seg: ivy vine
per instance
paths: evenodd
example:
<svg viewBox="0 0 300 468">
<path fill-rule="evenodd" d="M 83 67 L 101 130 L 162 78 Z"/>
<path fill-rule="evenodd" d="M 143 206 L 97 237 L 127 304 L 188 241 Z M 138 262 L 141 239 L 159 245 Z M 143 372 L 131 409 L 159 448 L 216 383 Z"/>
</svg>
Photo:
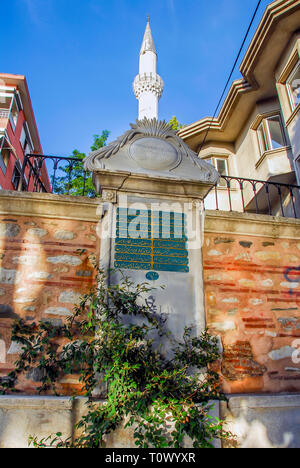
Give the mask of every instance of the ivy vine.
<svg viewBox="0 0 300 468">
<path fill-rule="evenodd" d="M 120 284 L 108 285 L 105 273 L 98 268 L 96 281 L 90 292 L 83 296 L 73 315 L 60 327 L 47 322 L 32 323 L 21 320 L 14 322 L 11 338 L 23 348 L 13 370 L 0 384 L 0 393 L 5 394 L 17 391 L 18 379 L 21 374 L 38 370 L 41 375 L 39 393 L 59 395 L 59 383 L 63 376 L 72 374 L 77 376 L 82 386 L 82 392 L 87 398 L 86 414 L 76 423 L 77 437 L 65 439 L 60 432 L 41 440 L 32 435 L 29 443 L 36 447 L 93 448 L 105 447 L 106 437 L 122 425 L 133 430 L 136 447 L 181 448 L 185 437 L 190 437 L 194 448 L 213 448 L 213 439 L 228 439 L 231 435 L 224 430 L 223 422 L 210 416 L 213 400 L 224 400 L 218 374 L 212 370 L 212 364 L 220 358 L 217 339 L 206 330 L 197 337 L 192 327 L 186 327 L 181 341 L 176 340 L 167 329 L 168 317 L 160 315 L 145 298 L 151 294 L 152 288 L 146 283 L 136 285 L 124 276 Z M 106 397 L 103 403 L 95 398 L 100 384 L 106 386 Z"/>
</svg>

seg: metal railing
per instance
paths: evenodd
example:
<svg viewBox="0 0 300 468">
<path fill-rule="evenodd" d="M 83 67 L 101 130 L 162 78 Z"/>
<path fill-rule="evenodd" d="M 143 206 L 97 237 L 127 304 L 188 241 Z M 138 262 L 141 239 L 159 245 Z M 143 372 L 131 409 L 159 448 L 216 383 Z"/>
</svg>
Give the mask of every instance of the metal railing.
<svg viewBox="0 0 300 468">
<path fill-rule="evenodd" d="M 221 176 L 219 183 L 211 189 L 205 200 L 206 209 L 245 212 L 295 218 L 300 218 L 300 186 L 286 183 L 272 181 L 265 181 L 228 176 Z M 22 169 L 22 180 L 26 179 L 26 185 L 30 191 L 36 192 L 41 191 L 48 192 L 43 177 L 43 170 L 47 169 L 52 193 L 86 196 L 96 196 L 86 184 L 91 174 L 83 169 L 82 162 L 76 158 L 66 158 L 58 156 L 38 155 L 29 154 L 25 157 Z M 74 184 L 74 177 L 80 180 L 80 184 Z"/>
<path fill-rule="evenodd" d="M 286 183 L 272 181 L 263 181 L 259 180 L 228 176 L 221 176 L 219 184 L 216 184 L 211 190 L 205 201 L 207 208 L 211 209 L 229 211 L 238 211 L 276 216 L 300 218 L 300 186 Z"/>
<path fill-rule="evenodd" d="M 89 173 L 82 168 L 78 170 L 78 166 L 81 166 L 81 161 L 76 158 L 68 158 L 57 156 L 41 155 L 29 154 L 25 156 L 22 169 L 22 179 L 26 179 L 26 185 L 33 188 L 29 191 L 38 192 L 43 191 L 48 192 L 42 172 L 46 170 L 49 175 L 50 188 L 50 192 L 59 194 L 85 196 L 92 195 L 86 186 L 89 175 Z M 80 187 L 74 187 L 74 182 L 75 170 L 77 170 L 76 177 L 80 177 L 81 179 Z"/>
</svg>

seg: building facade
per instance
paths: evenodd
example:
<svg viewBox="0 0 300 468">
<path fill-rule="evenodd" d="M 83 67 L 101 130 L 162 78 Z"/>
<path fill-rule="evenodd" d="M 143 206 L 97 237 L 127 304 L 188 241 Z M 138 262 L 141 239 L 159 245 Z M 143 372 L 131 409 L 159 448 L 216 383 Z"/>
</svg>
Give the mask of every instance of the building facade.
<svg viewBox="0 0 300 468">
<path fill-rule="evenodd" d="M 24 76 L 5 74 L 0 74 L 0 183 L 1 189 L 11 190 L 38 191 L 51 191 L 47 171 L 45 165 L 41 169 L 41 175 L 39 186 L 35 187 L 33 179 L 28 185 L 30 167 L 28 164 L 22 182 L 22 169 L 25 155 L 30 154 L 42 154 L 42 148 L 36 123 L 26 80 Z M 31 160 L 33 165 L 38 164 Z"/>
<path fill-rule="evenodd" d="M 276 0 L 268 6 L 257 29 L 240 66 L 242 78 L 233 82 L 219 114 L 215 119 L 203 118 L 179 131 L 180 136 L 200 157 L 213 163 L 221 175 L 261 181 L 278 182 L 285 184 L 300 185 L 300 32 L 300 2 L 296 0 Z M 233 211 L 243 210 L 243 203 L 246 211 L 255 211 L 255 201 L 259 204 L 259 212 L 267 211 L 267 194 L 273 209 L 272 215 L 283 214 L 271 185 L 268 186 L 243 182 L 243 201 L 240 195 L 240 185 L 239 181 L 221 179 L 217 191 L 218 209 L 229 209 L 229 190 Z M 285 216 L 293 215 L 293 203 L 299 203 L 297 190 L 293 191 L 292 203 L 290 189 L 279 186 L 282 191 L 282 201 Z M 216 209 L 216 194 L 212 192 L 205 202 L 208 209 Z M 257 196 L 254 201 L 254 190 Z M 270 193 L 266 194 L 269 187 Z"/>
</svg>

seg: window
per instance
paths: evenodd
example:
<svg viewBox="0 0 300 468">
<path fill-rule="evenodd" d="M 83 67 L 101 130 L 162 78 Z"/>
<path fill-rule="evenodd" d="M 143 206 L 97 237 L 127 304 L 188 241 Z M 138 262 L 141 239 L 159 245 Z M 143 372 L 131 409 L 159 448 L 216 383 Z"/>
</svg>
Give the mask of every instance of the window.
<svg viewBox="0 0 300 468">
<path fill-rule="evenodd" d="M 18 190 L 21 180 L 21 172 L 18 167 L 17 165 L 16 165 L 13 172 L 12 179 L 12 183 L 15 190 Z"/>
<path fill-rule="evenodd" d="M 26 177 L 24 173 L 23 182 L 22 179 L 22 169 L 21 165 L 19 161 L 16 161 L 11 181 L 13 186 L 16 191 L 20 190 L 25 191 L 27 191 L 28 186 L 28 182 Z"/>
<path fill-rule="evenodd" d="M 23 127 L 21 132 L 20 139 L 20 143 L 23 149 L 24 149 L 26 141 L 26 135 L 24 127 Z"/>
<path fill-rule="evenodd" d="M 228 163 L 226 158 L 216 157 L 212 157 L 205 160 L 210 163 L 214 166 L 221 176 L 228 176 Z M 221 177 L 218 186 L 223 187 L 227 187 L 227 183 L 225 179 Z"/>
<path fill-rule="evenodd" d="M 24 154 L 26 155 L 32 152 L 31 147 L 27 140 L 26 141 L 24 149 Z"/>
<path fill-rule="evenodd" d="M 8 163 L 10 157 L 11 149 L 8 138 L 6 135 L 2 135 L 4 136 L 0 136 L 0 169 L 1 167 L 3 173 L 5 174 Z"/>
<path fill-rule="evenodd" d="M 30 153 L 33 151 L 33 147 L 32 140 L 30 135 L 28 126 L 26 122 L 25 122 L 23 126 L 20 138 L 20 142 L 23 149 L 25 155 Z"/>
<path fill-rule="evenodd" d="M 3 148 L 1 154 L 2 160 L 5 166 L 6 169 L 7 167 L 10 156 L 10 152 L 9 148 Z"/>
<path fill-rule="evenodd" d="M 299 155 L 295 162 L 296 174 L 298 175 L 299 181 L 300 179 L 300 155 Z"/>
<path fill-rule="evenodd" d="M 12 96 L 11 94 L 1 93 L 0 98 L 0 119 L 9 119 L 11 106 L 12 102 Z M 6 123 L 2 122 L 0 126 L 2 127 L 6 127 L 7 123 L 5 122 Z"/>
<path fill-rule="evenodd" d="M 18 101 L 14 98 L 13 97 L 10 113 L 10 122 L 13 129 L 14 132 L 16 127 L 19 113 L 19 108 L 17 102 Z"/>
<path fill-rule="evenodd" d="M 280 115 L 276 115 L 263 119 L 263 120 L 257 129 L 257 132 L 260 150 L 261 156 L 267 151 L 274 150 L 286 146 L 286 143 L 282 125 Z"/>
<path fill-rule="evenodd" d="M 296 66 L 290 75 L 286 82 L 287 87 L 291 106 L 293 111 L 300 103 L 300 62 L 299 60 Z"/>
</svg>

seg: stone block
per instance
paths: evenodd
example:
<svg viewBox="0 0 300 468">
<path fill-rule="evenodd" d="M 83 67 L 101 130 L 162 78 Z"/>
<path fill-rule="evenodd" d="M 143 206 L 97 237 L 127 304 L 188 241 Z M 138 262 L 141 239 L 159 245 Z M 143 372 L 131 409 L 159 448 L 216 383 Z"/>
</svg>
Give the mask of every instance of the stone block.
<svg viewBox="0 0 300 468">
<path fill-rule="evenodd" d="M 8 355 L 12 355 L 16 354 L 17 355 L 22 353 L 22 344 L 15 342 L 17 341 L 12 341 L 12 342 L 7 352 Z"/>
<path fill-rule="evenodd" d="M 230 238 L 216 238 L 214 239 L 214 243 L 215 245 L 222 244 L 227 244 L 234 243 L 235 241 L 234 239 Z"/>
<path fill-rule="evenodd" d="M 212 323 L 212 327 L 216 330 L 220 332 L 232 331 L 236 329 L 236 327 L 235 322 L 231 321 L 225 321 L 223 322 L 214 322 Z"/>
<path fill-rule="evenodd" d="M 11 306 L 6 304 L 0 304 L 0 320 L 3 319 L 16 319 L 20 317 L 16 314 Z"/>
<path fill-rule="evenodd" d="M 227 395 L 228 402 L 216 402 L 210 416 L 225 419 L 227 428 L 235 437 L 235 446 L 242 448 L 300 448 L 300 395 L 295 394 L 277 395 L 246 395 Z M 28 448 L 28 438 L 31 434 L 41 438 L 60 431 L 65 438 L 79 434 L 73 431 L 73 424 L 78 421 L 87 411 L 86 398 L 77 398 L 73 400 L 67 397 L 40 397 L 0 396 L 0 448 Z M 121 427 L 106 439 L 106 447 L 117 448 L 127 448 L 134 447 L 132 432 Z M 186 439 L 185 448 L 190 447 L 190 443 Z M 216 440 L 215 447 L 221 447 L 220 443 Z M 224 447 L 230 445 L 225 442 Z M 103 400 L 98 402 L 103 405 Z"/>
<path fill-rule="evenodd" d="M 244 248 L 250 248 L 253 244 L 253 242 L 247 241 L 240 241 L 239 244 Z"/>
<path fill-rule="evenodd" d="M 81 417 L 87 413 L 87 398 L 79 397 L 74 400 L 67 397 L 42 397 L 34 396 L 30 397 L 8 396 L 0 396 L 0 448 L 28 448 L 28 437 L 31 435 L 36 436 L 40 439 L 61 431 L 64 439 L 71 436 L 78 437 L 79 433 L 78 430 L 74 430 L 74 423 L 78 422 Z M 110 435 L 106 437 L 106 448 L 136 448 L 133 438 L 133 428 L 124 429 L 125 423 Z M 219 418 L 220 410 L 220 406 L 219 402 L 212 402 L 212 407 L 209 414 L 213 419 Z M 192 448 L 190 439 L 186 438 L 184 441 L 184 448 Z M 221 448 L 220 441 L 214 441 L 215 448 Z M 96 400 L 99 405 L 103 404 L 105 400 Z"/>
<path fill-rule="evenodd" d="M 31 236 L 37 237 L 41 238 L 46 236 L 48 233 L 49 232 L 44 229 L 38 228 L 33 228 L 28 230 L 28 234 Z"/>
<path fill-rule="evenodd" d="M 32 303 L 36 301 L 36 299 L 35 298 L 23 297 L 19 297 L 21 298 L 17 298 L 13 300 L 14 303 L 19 304 L 23 304 Z"/>
<path fill-rule="evenodd" d="M 282 359 L 291 358 L 294 352 L 295 352 L 295 348 L 288 346 L 284 346 L 284 347 L 277 349 L 274 350 L 269 353 L 269 357 L 274 361 L 277 361 Z"/>
<path fill-rule="evenodd" d="M 247 279 L 240 279 L 239 281 L 239 285 L 244 288 L 254 288 L 255 286 L 255 281 Z"/>
<path fill-rule="evenodd" d="M 273 287 L 274 285 L 274 283 L 272 279 L 266 279 L 262 281 L 261 284 L 264 287 Z"/>
<path fill-rule="evenodd" d="M 259 251 L 261 252 L 256 252 L 255 255 L 258 259 L 264 262 L 280 262 L 282 258 L 281 255 L 281 253 L 276 251 Z"/>
<path fill-rule="evenodd" d="M 81 298 L 81 294 L 70 290 L 71 291 L 65 291 L 60 294 L 59 298 L 59 302 L 64 303 L 76 304 L 79 303 Z"/>
<path fill-rule="evenodd" d="M 9 269 L 0 268 L 0 283 L 7 284 L 14 284 L 16 279 L 16 270 L 7 270 Z"/>
<path fill-rule="evenodd" d="M 21 255 L 23 256 L 13 258 L 13 262 L 14 264 L 18 264 L 26 266 L 33 266 L 37 263 L 39 262 L 39 257 L 34 255 Z"/>
<path fill-rule="evenodd" d="M 43 318 L 40 320 L 44 323 L 49 323 L 53 326 L 55 327 L 59 327 L 62 326 L 63 323 L 61 319 L 44 318 Z"/>
<path fill-rule="evenodd" d="M 222 401 L 220 411 L 220 417 L 226 419 L 226 429 L 230 431 L 235 435 L 238 448 L 300 448 L 300 394 L 272 395 L 245 395 L 240 396 L 228 395 L 228 403 Z"/>
<path fill-rule="evenodd" d="M 18 224 L 6 223 L 0 223 L 0 237 L 4 237 L 13 238 L 18 236 L 20 232 L 20 228 Z"/>
<path fill-rule="evenodd" d="M 45 375 L 45 372 L 41 369 L 36 368 L 32 369 L 26 374 L 26 378 L 31 381 L 38 383 L 40 383 Z"/>
<path fill-rule="evenodd" d="M 213 249 L 209 251 L 208 254 L 210 256 L 221 256 L 222 254 L 222 253 L 216 250 Z"/>
<path fill-rule="evenodd" d="M 226 298 L 221 301 L 224 303 L 232 304 L 237 303 L 239 302 L 237 298 L 236 298 L 230 297 L 232 298 Z"/>
<path fill-rule="evenodd" d="M 34 312 L 36 311 L 36 307 L 34 306 L 27 306 L 22 309 L 26 312 Z"/>
<path fill-rule="evenodd" d="M 78 266 L 82 264 L 82 260 L 78 257 L 77 256 L 65 255 L 61 255 L 63 256 L 49 257 L 47 260 L 47 262 L 54 264 L 61 264 L 74 266 Z"/>
<path fill-rule="evenodd" d="M 53 277 L 50 273 L 42 271 L 36 271 L 34 272 L 29 274 L 28 278 L 30 279 L 37 280 L 48 280 L 52 278 Z"/>
<path fill-rule="evenodd" d="M 254 299 L 250 299 L 250 303 L 254 306 L 258 306 L 264 304 L 264 300 L 262 299 L 256 298 L 252 298 Z"/>
<path fill-rule="evenodd" d="M 64 438 L 70 437 L 72 433 L 73 420 L 72 415 L 72 401 L 68 398 L 42 397 L 30 397 L 0 396 L 0 448 L 28 448 L 28 439 L 30 435 L 37 435 L 38 438 L 47 437 L 53 433 L 62 432 Z"/>
<path fill-rule="evenodd" d="M 71 240 L 75 239 L 76 235 L 74 232 L 70 231 L 60 230 L 61 231 L 56 231 L 54 235 L 55 239 L 60 240 Z"/>
<path fill-rule="evenodd" d="M 50 307 L 44 311 L 44 314 L 52 315 L 65 316 L 71 316 L 72 314 L 72 312 L 68 309 L 61 307 Z"/>
<path fill-rule="evenodd" d="M 300 283 L 298 282 L 283 282 L 279 284 L 282 286 L 280 287 L 291 289 L 295 289 L 299 287 L 300 289 Z"/>
<path fill-rule="evenodd" d="M 95 242 L 97 241 L 97 237 L 96 236 L 92 234 L 89 234 L 85 236 L 87 237 L 87 238 L 92 241 Z"/>
<path fill-rule="evenodd" d="M 93 272 L 90 270 L 80 270 L 76 272 L 76 276 L 83 277 L 91 277 Z"/>
</svg>

